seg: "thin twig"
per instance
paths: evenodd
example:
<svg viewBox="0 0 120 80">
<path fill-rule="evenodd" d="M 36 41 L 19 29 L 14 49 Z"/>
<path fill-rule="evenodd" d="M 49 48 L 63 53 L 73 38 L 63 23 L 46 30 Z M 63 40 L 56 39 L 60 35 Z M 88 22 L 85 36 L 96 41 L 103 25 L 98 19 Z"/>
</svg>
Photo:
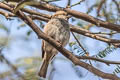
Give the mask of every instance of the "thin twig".
<svg viewBox="0 0 120 80">
<path fill-rule="evenodd" d="M 71 2 L 71 0 L 68 0 L 66 7 L 66 8 L 70 8 Z"/>
<path fill-rule="evenodd" d="M 81 44 L 80 42 L 74 34 L 75 33 L 71 32 L 73 36 L 76 40 L 79 45 L 83 50 L 85 52 L 86 56 L 89 56 L 89 54 L 84 48 Z M 92 62 L 89 60 L 90 65 L 92 65 Z"/>
<path fill-rule="evenodd" d="M 81 4 L 81 2 L 86 1 L 84 0 L 80 0 L 80 1 L 68 7 L 70 8 L 75 6 Z"/>
<path fill-rule="evenodd" d="M 102 0 L 99 5 L 97 11 L 97 16 L 101 15 L 99 14 L 103 4 L 104 4 L 106 0 Z"/>
<path fill-rule="evenodd" d="M 61 0 L 51 0 L 45 1 L 47 0 L 40 0 L 47 3 L 59 1 Z"/>
<path fill-rule="evenodd" d="M 108 33 L 104 32 L 97 32 L 95 33 L 95 32 L 91 34 L 98 34 L 109 35 L 117 34 L 117 32 L 112 32 Z"/>
<path fill-rule="evenodd" d="M 45 10 L 54 12 L 60 10 L 64 10 L 69 14 L 77 18 L 84 20 L 93 24 L 98 25 L 99 24 L 98 28 L 99 27 L 102 27 L 113 30 L 119 32 L 120 32 L 120 26 L 119 28 L 120 25 L 107 22 L 96 18 L 84 13 L 74 10 L 73 10 L 66 8 L 61 7 L 52 5 L 50 4 L 48 4 L 41 2 L 40 3 L 36 5 L 31 5 L 36 8 Z M 5 3 L 0 2 L 0 6 L 2 9 L 4 5 L 4 7 L 8 5 L 3 4 Z"/>
<path fill-rule="evenodd" d="M 104 63 L 108 65 L 111 64 L 120 64 L 120 62 L 116 61 L 112 61 L 101 59 L 99 59 L 94 57 L 86 56 L 76 56 L 77 58 L 82 59 L 87 59 L 96 61 Z"/>
<path fill-rule="evenodd" d="M 115 0 L 111 0 L 116 4 L 119 14 L 120 12 L 120 7 L 119 3 Z"/>
<path fill-rule="evenodd" d="M 76 41 L 77 41 L 78 45 L 82 48 L 85 53 L 85 54 L 89 54 L 88 53 L 81 44 L 77 38 L 74 34 L 75 33 L 71 32 Z"/>
</svg>

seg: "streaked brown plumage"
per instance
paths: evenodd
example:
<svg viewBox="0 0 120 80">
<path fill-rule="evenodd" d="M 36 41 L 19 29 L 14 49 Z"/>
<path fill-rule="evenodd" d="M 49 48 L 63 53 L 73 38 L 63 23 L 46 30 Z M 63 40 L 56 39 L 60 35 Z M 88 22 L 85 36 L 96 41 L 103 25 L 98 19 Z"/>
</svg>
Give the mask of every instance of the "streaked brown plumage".
<svg viewBox="0 0 120 80">
<path fill-rule="evenodd" d="M 66 12 L 62 11 L 57 11 L 52 17 L 52 19 L 48 22 L 44 28 L 44 33 L 45 33 L 56 41 L 60 42 L 62 45 L 63 46 L 64 46 L 69 42 L 70 34 L 70 30 L 69 25 L 67 19 L 68 21 L 68 17 Z M 58 52 L 54 47 L 45 41 L 43 39 L 42 44 L 42 53 L 43 63 L 38 74 L 39 74 L 40 77 L 46 78 L 47 70 L 49 63 L 52 59 Z"/>
</svg>

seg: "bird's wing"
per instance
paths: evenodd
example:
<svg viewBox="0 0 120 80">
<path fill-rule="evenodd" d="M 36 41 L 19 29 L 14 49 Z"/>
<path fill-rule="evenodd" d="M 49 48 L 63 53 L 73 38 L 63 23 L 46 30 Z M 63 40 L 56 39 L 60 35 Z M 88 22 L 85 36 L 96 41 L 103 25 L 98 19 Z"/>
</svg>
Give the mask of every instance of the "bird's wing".
<svg viewBox="0 0 120 80">
<path fill-rule="evenodd" d="M 58 28 L 57 27 L 56 25 L 49 23 L 45 26 L 44 31 L 45 33 L 52 38 L 55 39 L 56 32 Z"/>
<path fill-rule="evenodd" d="M 45 26 L 44 29 L 44 33 L 48 35 L 50 37 L 54 39 L 55 39 L 56 35 L 56 32 L 58 29 L 55 23 L 54 25 L 53 22 L 56 22 L 56 19 L 52 19 L 54 20 L 48 22 Z M 46 51 L 44 50 L 46 50 L 46 46 L 50 44 L 47 44 L 43 39 L 42 44 L 42 59 L 44 56 Z M 51 50 L 50 47 L 49 50 Z"/>
</svg>

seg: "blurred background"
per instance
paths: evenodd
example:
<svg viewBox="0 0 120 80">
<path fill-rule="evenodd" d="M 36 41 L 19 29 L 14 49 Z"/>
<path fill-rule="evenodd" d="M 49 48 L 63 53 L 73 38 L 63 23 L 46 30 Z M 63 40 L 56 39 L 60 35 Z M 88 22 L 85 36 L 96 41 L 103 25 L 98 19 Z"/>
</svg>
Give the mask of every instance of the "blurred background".
<svg viewBox="0 0 120 80">
<path fill-rule="evenodd" d="M 22 21 L 20 19 L 13 17 L 15 18 L 6 19 L 4 16 L 0 15 L 0 80 L 39 80 L 39 78 L 37 75 L 42 59 L 41 58 L 41 39 L 38 39 L 37 35 L 33 32 L 31 28 Z M 105 80 L 95 75 L 83 68 L 79 66 L 75 66 L 72 62 L 63 56 L 59 53 L 51 63 L 49 67 L 49 68 L 46 80 Z M 102 0 L 86 0 L 71 8 L 72 9 L 85 13 L 100 19 L 106 21 L 120 25 L 120 6 L 117 6 L 117 4 L 120 4 L 120 0 L 106 0 L 100 9 L 99 13 L 98 11 L 98 7 L 99 7 Z M 116 61 L 120 61 L 120 49 L 103 42 L 77 34 L 74 34 L 81 43 L 86 51 L 90 53 L 89 56 L 96 56 L 103 59 Z M 99 34 L 99 35 L 110 38 L 116 39 L 120 39 L 120 34 L 110 30 L 98 27 L 83 20 L 72 17 L 71 19 L 70 17 L 69 23 L 88 30 L 97 34 L 101 32 L 106 33 L 115 33 L 110 35 L 108 34 Z M 120 77 L 120 66 L 118 65 L 108 65 L 98 62 L 87 60 L 82 60 L 105 72 L 113 73 Z M 73 52 L 73 54 L 81 56 L 85 55 L 85 53 L 82 49 L 76 42 L 76 41 L 72 35 L 71 33 L 71 37 L 69 43 L 66 47 L 69 51 Z M 67 0 L 58 0 L 56 1 L 51 3 L 51 4 L 63 7 L 65 7 L 67 3 Z M 42 29 L 46 23 L 42 21 L 36 20 L 33 21 Z M 32 7 L 26 6 L 26 8 L 28 8 L 39 11 L 43 13 L 49 14 L 53 14 L 54 13 L 42 10 L 38 10 Z M 71 0 L 71 4 L 75 4 L 81 0 Z"/>
</svg>

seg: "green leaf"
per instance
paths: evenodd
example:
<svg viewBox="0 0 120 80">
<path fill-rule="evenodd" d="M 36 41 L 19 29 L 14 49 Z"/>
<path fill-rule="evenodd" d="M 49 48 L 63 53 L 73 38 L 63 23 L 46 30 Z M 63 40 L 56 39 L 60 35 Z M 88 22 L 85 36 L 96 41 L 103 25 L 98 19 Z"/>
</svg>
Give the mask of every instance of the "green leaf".
<svg viewBox="0 0 120 80">
<path fill-rule="evenodd" d="M 102 51 L 99 52 L 96 56 L 96 57 L 100 58 L 98 57 L 103 58 L 107 56 L 107 55 L 111 53 L 118 48 L 115 48 L 115 47 L 111 45 L 112 46 L 109 46 Z"/>
<path fill-rule="evenodd" d="M 81 27 L 83 27 L 83 24 L 79 22 L 76 24 Z"/>
<path fill-rule="evenodd" d="M 27 33 L 28 37 L 32 32 L 32 30 L 29 30 Z"/>
<path fill-rule="evenodd" d="M 77 43 L 75 42 L 70 42 L 69 45 L 71 47 Z"/>
<path fill-rule="evenodd" d="M 120 73 L 120 65 L 116 65 L 118 66 L 114 69 L 113 73 L 116 74 Z"/>
</svg>

